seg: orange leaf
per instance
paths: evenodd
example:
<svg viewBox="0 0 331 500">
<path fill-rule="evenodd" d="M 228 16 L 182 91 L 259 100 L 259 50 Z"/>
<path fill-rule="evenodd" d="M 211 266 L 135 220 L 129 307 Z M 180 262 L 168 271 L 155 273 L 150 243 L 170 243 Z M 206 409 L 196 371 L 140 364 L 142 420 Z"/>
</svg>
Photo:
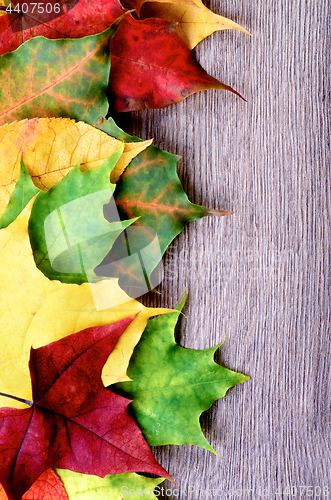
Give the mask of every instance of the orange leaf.
<svg viewBox="0 0 331 500">
<path fill-rule="evenodd" d="M 61 480 L 58 476 L 52 469 L 48 469 L 38 478 L 27 492 L 23 495 L 22 500 L 68 500 L 68 497 Z M 8 497 L 6 493 L 1 484 L 0 485 L 0 500 L 8 500 Z"/>
</svg>

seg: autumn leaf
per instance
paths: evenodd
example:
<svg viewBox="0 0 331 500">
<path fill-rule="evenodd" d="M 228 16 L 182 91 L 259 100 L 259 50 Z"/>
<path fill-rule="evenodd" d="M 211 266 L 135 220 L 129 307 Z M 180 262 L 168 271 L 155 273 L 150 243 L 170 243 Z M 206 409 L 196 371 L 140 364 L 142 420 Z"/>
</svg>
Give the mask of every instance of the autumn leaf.
<svg viewBox="0 0 331 500">
<path fill-rule="evenodd" d="M 106 217 L 114 219 L 114 212 L 123 221 L 139 217 L 133 228 L 118 238 L 111 253 L 104 259 L 113 243 L 97 236 L 108 233 L 107 224 L 102 215 L 102 206 L 110 195 L 104 192 L 105 199 L 94 198 L 94 206 L 100 219 L 97 225 L 95 215 L 75 211 L 78 217 L 73 219 L 71 224 L 81 241 L 88 240 L 85 252 L 86 261 L 85 272 L 82 272 L 81 261 L 75 250 L 70 261 L 76 271 L 69 273 L 67 268 L 56 269 L 50 264 L 45 236 L 44 221 L 55 209 L 90 191 L 90 183 L 83 184 L 84 175 L 76 169 L 75 177 L 63 182 L 50 193 L 41 193 L 36 200 L 29 226 L 30 238 L 37 266 L 49 278 L 78 284 L 106 277 L 119 277 L 121 286 L 139 288 L 138 294 L 144 293 L 152 271 L 157 267 L 164 252 L 176 235 L 182 231 L 186 222 L 210 215 L 225 215 L 230 212 L 208 209 L 190 203 L 182 187 L 176 172 L 178 157 L 150 146 L 144 154 L 140 154 L 130 165 L 118 183 L 114 194 L 117 210 L 111 204 L 106 209 Z M 67 174 L 70 157 L 67 151 L 72 149 L 74 160 L 81 154 L 83 158 L 82 169 L 100 164 L 98 150 L 103 157 L 107 151 L 115 150 L 123 144 L 103 132 L 125 141 L 125 152 L 110 175 L 116 178 L 134 154 L 144 149 L 149 143 L 128 135 L 116 126 L 113 120 L 99 120 L 96 124 L 99 130 L 88 125 L 67 120 L 50 119 L 22 121 L 18 127 L 13 127 L 14 134 L 6 133 L 0 143 L 5 153 L 9 137 L 24 137 L 31 138 L 14 148 L 10 148 L 10 168 L 0 172 L 4 178 L 3 192 L 7 194 L 7 188 L 16 185 L 11 182 L 13 165 L 19 151 L 23 150 L 35 183 L 46 189 Z M 133 258 L 123 266 L 123 260 L 128 254 L 128 241 L 130 245 L 130 256 L 149 247 L 146 275 L 142 273 L 141 262 Z M 112 187 L 107 181 L 108 174 L 102 177 L 101 184 L 93 184 L 95 191 Z M 72 190 L 79 177 L 80 183 L 78 189 Z M 12 218 L 18 213 L 11 209 L 9 213 Z M 157 247 L 149 248 L 156 237 Z M 46 140 L 51 139 L 43 148 L 41 140 Z M 98 266 L 95 275 L 92 267 Z M 94 179 L 99 173 L 91 174 Z M 53 129 L 57 132 L 54 140 Z M 77 229 L 78 219 L 81 229 Z"/>
<path fill-rule="evenodd" d="M 33 402 L 26 402 L 31 407 L 27 409 L 0 408 L 0 479 L 10 499 L 21 500 L 22 496 L 45 470 L 52 467 L 68 469 L 77 472 L 96 475 L 103 477 L 108 474 L 141 471 L 160 475 L 169 478 L 165 470 L 157 463 L 134 420 L 127 413 L 127 407 L 130 402 L 106 389 L 101 380 L 102 368 L 120 336 L 134 318 L 130 317 L 109 325 L 87 329 L 37 349 L 31 349 L 29 366 L 32 384 Z"/>
<path fill-rule="evenodd" d="M 61 9 L 62 16 L 53 17 L 48 13 L 48 19 L 42 19 L 46 22 L 39 24 L 35 22 L 36 14 L 31 7 L 25 15 L 13 13 L 9 15 L 5 12 L 0 12 L 0 36 L 1 40 L 0 51 L 0 55 L 16 49 L 24 42 L 36 36 L 43 36 L 49 39 L 66 38 L 81 38 L 87 36 L 94 35 L 107 29 L 110 25 L 113 22 L 123 14 L 123 10 L 118 2 L 114 0 L 80 0 L 77 2 L 67 2 L 64 4 L 67 9 L 65 15 Z M 48 3 L 55 5 L 54 0 L 50 0 Z M 29 0 L 26 4 L 31 5 Z M 5 6 L 5 1 L 1 3 Z M 69 7 L 73 4 L 73 8 Z"/>
<path fill-rule="evenodd" d="M 153 17 L 159 18 L 176 24 L 176 29 L 178 34 L 185 42 L 188 47 L 192 49 L 202 40 L 216 31 L 231 29 L 239 30 L 249 35 L 248 31 L 229 19 L 214 13 L 203 4 L 201 0 L 160 0 L 156 1 L 152 0 L 130 0 L 129 4 L 136 8 L 142 19 Z"/>
<path fill-rule="evenodd" d="M 110 45 L 110 50 L 112 65 L 109 83 L 109 101 L 113 110 L 117 112 L 126 112 L 149 108 L 161 108 L 182 100 L 195 92 L 210 89 L 223 89 L 228 90 L 240 96 L 235 90 L 210 76 L 202 69 L 185 43 L 177 34 L 175 25 L 158 19 L 150 19 L 142 21 L 138 21 L 128 16 L 125 21 L 119 27 Z"/>
<path fill-rule="evenodd" d="M 140 217 L 132 226 L 118 237 L 111 251 L 95 271 L 98 276 L 105 276 L 107 265 L 109 270 L 108 276 L 114 276 L 119 278 L 119 284 L 123 287 L 133 287 L 146 289 L 146 277 L 140 273 L 140 261 L 132 259 L 130 263 L 126 260 L 124 266 L 121 261 L 128 252 L 127 248 L 130 244 L 130 253 L 135 254 L 152 244 L 156 235 L 159 246 L 159 252 L 151 251 L 145 265 L 148 278 L 153 270 L 157 267 L 163 254 L 174 238 L 183 230 L 186 223 L 209 215 L 227 215 L 231 212 L 209 209 L 191 203 L 184 191 L 178 177 L 176 167 L 179 157 L 161 150 L 151 145 L 133 160 L 127 168 L 117 183 L 114 198 L 121 220 L 126 220 L 135 217 Z M 127 136 L 111 119 L 107 121 L 102 120 L 94 124 L 102 130 L 123 140 L 138 140 L 131 136 Z M 107 206 L 104 212 L 107 218 Z"/>
<path fill-rule="evenodd" d="M 48 469 L 36 480 L 27 492 L 23 495 L 22 500 L 69 500 L 67 494 L 65 490 L 62 482 L 59 477 L 52 469 Z M 3 488 L 0 483 L 0 500 L 8 500 L 8 496 Z"/>
<path fill-rule="evenodd" d="M 22 500 L 68 500 L 68 496 L 62 482 L 56 472 L 51 469 L 47 469 L 45 472 L 40 475 L 27 492 L 23 495 Z"/>
<path fill-rule="evenodd" d="M 18 39 L 22 44 L 24 40 L 23 31 L 32 30 L 40 25 L 47 23 L 69 12 L 77 4 L 78 0 L 71 0 L 64 3 L 51 0 L 45 4 L 36 4 L 31 0 L 27 0 L 23 2 L 19 1 L 0 0 L 0 5 L 1 7 L 0 16 L 7 15 L 7 23 L 10 23 L 12 34 L 12 38 L 15 39 L 14 35 L 19 32 Z M 8 28 L 7 33 L 3 34 L 5 39 L 11 38 L 10 33 Z"/>
<path fill-rule="evenodd" d="M 136 220 L 121 221 L 118 215 L 118 220 L 110 223 L 104 218 L 103 205 L 110 202 L 116 185 L 109 182 L 110 175 L 123 151 L 123 146 L 112 155 L 102 166 L 85 172 L 80 171 L 79 165 L 68 173 L 66 177 L 48 191 L 40 193 L 33 204 L 29 225 L 29 237 L 36 265 L 43 274 L 51 279 L 57 279 L 64 283 L 76 283 L 100 281 L 99 277 L 94 274 L 93 270 L 105 257 L 121 232 Z"/>
<path fill-rule="evenodd" d="M 132 407 L 136 419 L 148 443 L 154 446 L 169 444 L 174 444 L 178 445 L 186 443 L 200 446 L 210 451 L 214 451 L 205 438 L 200 427 L 199 418 L 202 412 L 210 408 L 215 400 L 224 396 L 228 389 L 239 383 L 249 380 L 249 377 L 236 373 L 216 364 L 213 359 L 215 352 L 219 346 L 201 351 L 183 348 L 176 344 L 174 337 L 174 329 L 180 312 L 168 314 L 149 321 L 140 341 L 135 349 L 129 365 L 128 374 L 133 381 L 116 384 L 115 388 L 120 394 L 133 400 Z M 184 305 L 185 297 L 177 309 L 180 311 Z"/>
<path fill-rule="evenodd" d="M 139 498 L 143 497 L 154 498 L 158 498 L 153 493 L 153 488 L 163 482 L 163 478 L 152 479 L 133 473 L 125 473 L 113 475 L 109 475 L 102 479 L 98 477 L 78 474 L 70 471 L 57 469 L 57 472 L 61 479 L 65 487 L 70 500 L 123 500 L 127 495 L 130 498 Z"/>
<path fill-rule="evenodd" d="M 106 115 L 108 108 L 106 93 L 110 67 L 110 60 L 108 46 L 111 39 L 115 33 L 121 18 L 100 34 L 78 39 L 69 39 L 49 40 L 43 37 L 37 37 L 27 41 L 14 51 L 0 56 L 0 125 L 25 118 L 55 116 L 68 117 L 91 123 Z"/>
<path fill-rule="evenodd" d="M 151 315 L 166 313 L 166 309 L 146 308 L 141 304 L 127 296 L 119 287 L 116 280 L 108 280 L 93 284 L 73 285 L 49 280 L 35 266 L 28 234 L 28 221 L 31 211 L 31 201 L 16 220 L 8 227 L 0 231 L 0 296 L 0 340 L 1 348 L 0 361 L 1 367 L 0 392 L 15 395 L 23 399 L 32 400 L 31 387 L 28 366 L 28 357 L 31 346 L 37 348 L 88 327 L 105 325 L 133 315 L 137 316 L 117 344 L 103 370 L 103 380 L 107 385 L 120 380 L 128 380 L 126 369 L 134 348 Z M 19 402 L 0 397 L 0 406 L 23 407 Z"/>
<path fill-rule="evenodd" d="M 122 148 L 122 142 L 85 123 L 63 118 L 37 118 L 29 120 L 23 120 L 0 127 L 0 217 L 9 201 L 10 196 L 13 191 L 20 171 L 22 153 L 23 160 L 34 183 L 39 189 L 47 190 L 57 183 L 73 168 L 79 163 L 82 171 L 92 169 L 100 166 L 115 152 Z M 117 164 L 115 170 L 115 178 L 119 175 L 136 155 L 149 145 L 151 141 L 139 142 L 126 142 L 123 154 Z"/>
<path fill-rule="evenodd" d="M 191 203 L 185 193 L 178 177 L 176 168 L 179 157 L 150 145 L 147 150 L 134 159 L 123 174 L 116 186 L 115 195 L 116 204 L 122 218 L 130 214 L 130 217 L 140 217 L 134 224 L 139 226 L 153 227 L 157 233 L 163 253 L 174 238 L 183 230 L 186 223 L 208 215 L 227 215 L 227 212 L 210 209 Z M 139 192 L 138 185 L 144 186 L 138 197 L 133 194 Z"/>
<path fill-rule="evenodd" d="M 144 21 L 137 21 L 128 15 L 122 22 L 121 31 L 110 46 L 111 63 L 109 96 L 115 111 L 130 111 L 152 107 L 163 107 L 182 100 L 189 95 L 195 92 L 212 88 L 233 90 L 207 74 L 196 61 L 190 51 L 177 33 L 175 25 L 159 19 Z M 0 17 L 0 34 L 1 38 L 0 55 L 19 47 L 22 43 L 41 35 L 50 39 L 67 39 L 61 41 L 61 45 L 70 46 L 70 59 L 83 42 L 78 40 L 83 37 L 87 40 L 104 30 L 124 12 L 115 0 L 79 0 L 76 5 L 65 14 L 42 24 L 32 27 L 28 16 L 4 15 Z M 90 80 L 97 81 L 102 90 L 107 83 L 109 75 L 105 76 L 100 63 L 91 76 L 83 82 L 79 81 L 70 86 L 70 92 L 78 92 L 84 96 L 74 95 L 70 107 L 66 99 L 61 108 L 56 104 L 54 112 L 38 98 L 38 109 L 31 111 L 25 107 L 23 114 L 17 109 L 14 117 L 9 121 L 36 116 L 68 116 L 91 123 L 107 113 L 103 111 L 106 103 L 100 99 L 99 110 L 94 106 L 93 113 L 99 115 L 92 120 L 92 111 L 88 114 L 84 106 L 80 105 L 77 99 L 87 101 L 83 91 Z M 29 20 L 23 31 L 12 29 L 15 23 L 24 22 L 24 18 Z M 31 71 L 29 61 L 15 59 L 16 63 L 26 66 L 27 75 Z M 43 46 L 47 50 L 52 50 L 53 44 L 45 39 Z M 4 95 L 4 112 L 9 106 Z M 56 78 L 58 74 L 57 64 L 53 66 Z M 102 68 L 105 69 L 105 62 L 102 57 Z M 41 68 L 47 67 L 40 61 Z M 1 122 L 1 105 L 0 107 L 0 126 Z M 3 63 L 0 57 L 0 68 Z M 69 38 L 73 38 L 71 46 Z M 34 43 L 31 47 L 36 50 Z"/>
</svg>

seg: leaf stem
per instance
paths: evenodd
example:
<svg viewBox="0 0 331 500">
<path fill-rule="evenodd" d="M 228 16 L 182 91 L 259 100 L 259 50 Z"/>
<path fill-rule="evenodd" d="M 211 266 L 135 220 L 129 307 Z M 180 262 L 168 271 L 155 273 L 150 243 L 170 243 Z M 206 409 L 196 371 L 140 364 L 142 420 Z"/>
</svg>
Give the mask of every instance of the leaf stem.
<svg viewBox="0 0 331 500">
<path fill-rule="evenodd" d="M 23 399 L 10 395 L 4 393 L 0 393 L 0 396 L 2 396 L 10 398 L 26 404 L 30 406 L 31 408 L 34 404 L 34 403 L 30 401 Z"/>
<path fill-rule="evenodd" d="M 235 213 L 233 212 L 220 210 L 214 209 L 206 208 L 206 215 L 209 216 L 222 216 L 231 215 Z"/>
</svg>

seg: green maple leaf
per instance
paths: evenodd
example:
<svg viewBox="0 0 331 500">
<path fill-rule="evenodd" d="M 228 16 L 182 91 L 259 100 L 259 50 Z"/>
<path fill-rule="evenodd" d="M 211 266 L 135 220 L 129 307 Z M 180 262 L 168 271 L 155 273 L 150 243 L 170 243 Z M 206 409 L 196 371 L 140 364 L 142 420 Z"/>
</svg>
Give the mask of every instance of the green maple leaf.
<svg viewBox="0 0 331 500">
<path fill-rule="evenodd" d="M 124 473 L 109 475 L 104 478 L 91 475 L 85 475 L 72 472 L 68 470 L 64 470 L 56 469 L 57 474 L 59 475 L 64 485 L 69 500 L 121 500 L 127 496 L 130 498 L 139 498 L 144 497 L 153 498 L 157 498 L 153 493 L 153 488 L 165 480 L 162 478 L 152 479 L 133 473 Z"/>
<path fill-rule="evenodd" d="M 138 277 L 142 275 L 137 267 L 142 264 L 138 261 L 133 261 L 124 271 L 120 263 L 117 270 L 116 265 L 124 254 L 129 241 L 132 253 L 137 253 L 149 245 L 157 235 L 160 250 L 159 254 L 154 253 L 148 263 L 148 277 L 157 266 L 162 256 L 172 241 L 184 228 L 186 223 L 210 215 L 227 216 L 228 212 L 210 209 L 191 203 L 183 189 L 177 174 L 177 164 L 179 157 L 159 149 L 154 146 L 150 146 L 132 160 L 117 183 L 114 198 L 120 216 L 122 220 L 134 217 L 140 217 L 129 230 L 122 233 L 101 266 L 112 263 L 112 276 L 118 277 L 120 286 L 145 287 L 145 281 L 141 282 Z M 140 139 L 130 136 L 117 127 L 114 121 L 111 117 L 108 121 L 102 119 L 94 125 L 110 135 L 125 142 L 141 141 Z M 101 276 L 103 272 L 102 266 L 96 273 Z M 136 228 L 143 228 L 143 230 L 133 230 Z"/>
<path fill-rule="evenodd" d="M 0 56 L 0 125 L 25 118 L 38 117 L 68 117 L 92 123 L 101 117 L 105 116 L 108 110 L 108 101 L 106 95 L 109 77 L 110 67 L 109 43 L 114 35 L 123 16 L 122 16 L 105 31 L 99 34 L 85 37 L 80 39 L 64 39 L 50 40 L 40 36 L 28 40 L 14 51 Z"/>
<path fill-rule="evenodd" d="M 101 212 L 100 208 L 109 201 L 101 197 L 94 200 L 98 223 L 95 227 L 94 211 L 89 214 L 86 206 L 83 212 L 86 220 L 83 224 L 80 212 L 72 222 L 73 228 L 76 224 L 79 215 L 80 233 L 78 255 L 76 249 L 71 248 L 73 260 L 69 261 L 69 249 L 64 256 L 67 260 L 67 267 L 56 267 L 50 262 L 43 225 L 51 210 L 70 202 L 73 198 L 67 195 L 67 187 L 75 177 L 70 176 L 68 185 L 63 179 L 59 188 L 55 186 L 49 194 L 42 192 L 36 200 L 29 226 L 29 234 L 37 267 L 50 279 L 58 279 L 64 282 L 81 284 L 87 281 L 95 281 L 105 278 L 118 278 L 121 287 L 137 287 L 138 295 L 157 285 L 161 281 L 150 277 L 159 264 L 165 251 L 174 238 L 181 232 L 188 221 L 195 220 L 207 215 L 224 215 L 228 212 L 207 209 L 190 202 L 182 187 L 176 171 L 178 157 L 152 146 L 134 159 L 126 169 L 116 186 L 114 197 L 117 209 L 112 205 L 107 206 L 104 213 L 107 220 L 100 216 Z M 5 225 L 11 222 L 19 213 L 28 200 L 35 194 L 36 190 L 26 172 L 22 171 L 21 175 L 10 202 L 13 209 L 7 210 L 0 222 Z M 109 215 L 109 209 L 112 214 L 116 213 L 122 222 L 131 219 L 132 227 L 127 229 L 122 225 L 123 232 L 119 233 L 114 245 L 99 237 L 93 242 L 95 234 L 99 235 L 101 224 L 106 227 L 113 220 Z M 140 139 L 130 136 L 117 127 L 112 118 L 100 121 L 96 126 L 110 135 L 126 142 L 141 141 Z M 89 178 L 94 182 L 91 172 L 80 180 L 86 186 L 81 191 L 77 191 L 75 197 L 88 194 Z M 82 238 L 88 241 L 90 256 L 86 265 L 87 248 L 83 249 Z M 102 189 L 113 186 L 105 176 Z M 49 203 L 49 196 L 53 201 L 48 211 L 40 206 Z M 77 168 L 73 176 L 80 174 Z M 75 192 L 70 186 L 71 196 Z"/>
<path fill-rule="evenodd" d="M 48 278 L 60 280 L 65 283 L 78 283 L 99 281 L 100 277 L 96 276 L 93 271 L 107 253 L 120 233 L 137 219 L 109 223 L 103 216 L 103 207 L 111 198 L 116 185 L 109 183 L 110 174 L 124 150 L 122 146 L 101 166 L 82 173 L 78 165 L 72 170 L 56 185 L 46 192 L 41 191 L 34 202 L 29 223 L 29 235 L 36 265 Z"/>
<path fill-rule="evenodd" d="M 136 420 L 148 443 L 153 446 L 172 444 L 193 444 L 214 451 L 205 438 L 200 427 L 199 418 L 202 412 L 210 408 L 214 401 L 223 397 L 230 388 L 237 384 L 247 381 L 250 377 L 229 370 L 215 363 L 213 359 L 215 352 L 219 346 L 213 348 L 202 350 L 187 349 L 177 345 L 174 339 L 174 330 L 180 312 L 166 314 L 157 318 L 150 320 L 140 340 L 135 349 L 128 368 L 128 376 L 134 381 L 118 383 L 111 387 L 119 392 L 123 396 L 133 400 L 131 404 Z M 177 308 L 179 312 L 184 307 L 185 297 L 182 302 Z"/>
</svg>

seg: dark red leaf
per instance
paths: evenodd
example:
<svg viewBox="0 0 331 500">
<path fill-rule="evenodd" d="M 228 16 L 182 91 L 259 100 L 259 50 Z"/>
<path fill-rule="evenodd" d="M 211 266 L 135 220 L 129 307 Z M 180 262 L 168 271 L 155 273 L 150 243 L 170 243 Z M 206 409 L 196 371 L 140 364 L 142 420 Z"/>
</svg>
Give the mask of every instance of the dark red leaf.
<svg viewBox="0 0 331 500">
<path fill-rule="evenodd" d="M 102 368 L 120 336 L 132 321 L 131 317 L 103 327 L 90 328 L 74 334 L 35 350 L 31 348 L 30 365 L 33 393 L 33 404 L 31 408 L 24 409 L 0 408 L 0 479 L 10 499 L 19 500 L 41 474 L 47 469 L 54 467 L 68 469 L 76 472 L 101 476 L 124 472 L 148 472 L 170 478 L 162 467 L 156 462 L 138 427 L 126 411 L 130 401 L 106 390 L 101 380 Z"/>
</svg>

